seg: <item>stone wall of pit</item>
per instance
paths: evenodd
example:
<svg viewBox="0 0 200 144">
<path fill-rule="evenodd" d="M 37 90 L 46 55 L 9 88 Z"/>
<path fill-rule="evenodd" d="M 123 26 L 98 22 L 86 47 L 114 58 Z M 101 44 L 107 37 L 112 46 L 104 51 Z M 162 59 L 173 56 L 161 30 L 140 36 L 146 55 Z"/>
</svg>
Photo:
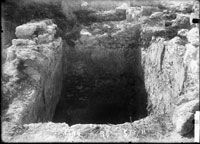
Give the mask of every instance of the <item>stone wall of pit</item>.
<svg viewBox="0 0 200 144">
<path fill-rule="evenodd" d="M 21 25 L 17 27 L 15 32 L 17 39 L 12 39 L 12 46 L 6 49 L 7 56 L 6 57 L 6 61 L 3 67 L 2 83 L 3 93 L 2 98 L 3 102 L 2 117 L 2 122 L 4 123 L 5 133 L 9 133 L 10 127 L 23 124 L 42 122 L 47 121 L 51 121 L 52 117 L 53 117 L 56 105 L 59 99 L 62 85 L 63 51 L 63 46 L 62 39 L 56 35 L 57 26 L 53 24 L 51 20 L 47 19 L 42 21 L 32 22 Z"/>
<path fill-rule="evenodd" d="M 191 23 L 193 18 L 199 18 L 199 2 L 191 3 L 193 2 L 180 6 L 178 12 L 178 8 L 174 9 L 174 5 L 169 6 L 162 12 L 157 12 L 152 14 L 146 23 L 147 24 L 142 26 L 141 39 L 142 37 L 144 43 L 142 50 L 142 62 L 144 67 L 145 79 L 145 84 L 148 95 L 148 109 L 152 114 L 156 115 L 160 115 L 168 113 L 172 119 L 176 131 L 182 135 L 186 135 L 193 131 L 193 125 L 194 113 L 199 110 L 199 48 L 199 25 Z M 171 13 L 169 10 L 173 10 Z"/>
</svg>

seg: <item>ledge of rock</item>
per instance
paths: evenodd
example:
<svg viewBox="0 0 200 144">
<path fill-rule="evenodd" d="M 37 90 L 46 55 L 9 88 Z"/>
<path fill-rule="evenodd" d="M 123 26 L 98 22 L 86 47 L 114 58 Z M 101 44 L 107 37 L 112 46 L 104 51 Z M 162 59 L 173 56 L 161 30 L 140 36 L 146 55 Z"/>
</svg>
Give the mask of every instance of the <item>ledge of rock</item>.
<svg viewBox="0 0 200 144">
<path fill-rule="evenodd" d="M 151 141 L 158 141 L 163 138 L 155 136 L 159 133 L 170 130 L 172 127 L 167 116 L 159 117 L 166 123 L 163 125 L 159 122 L 159 118 L 153 116 L 149 116 L 145 118 L 131 123 L 127 122 L 122 124 L 115 125 L 111 124 L 78 124 L 71 126 L 66 125 L 68 124 L 62 123 L 54 123 L 50 122 L 46 123 L 29 124 L 25 124 L 21 131 L 22 134 L 15 137 L 10 142 L 84 142 L 117 142 L 121 141 L 126 142 L 137 142 L 146 141 L 150 131 L 152 136 L 159 139 Z M 151 129 L 157 129 L 156 130 Z"/>
</svg>

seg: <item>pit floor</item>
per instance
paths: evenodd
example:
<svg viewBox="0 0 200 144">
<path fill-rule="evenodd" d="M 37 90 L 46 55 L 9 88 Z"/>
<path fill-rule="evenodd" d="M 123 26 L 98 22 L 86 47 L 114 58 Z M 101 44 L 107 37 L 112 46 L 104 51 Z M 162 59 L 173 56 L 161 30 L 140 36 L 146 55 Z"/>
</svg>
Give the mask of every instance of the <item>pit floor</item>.
<svg viewBox="0 0 200 144">
<path fill-rule="evenodd" d="M 63 79 L 63 84 L 60 101 L 57 105 L 53 119 L 53 122 L 65 122 L 70 125 L 77 124 L 90 124 L 88 123 L 97 124 L 118 124 L 126 122 L 131 122 L 147 116 L 147 110 L 146 112 L 147 102 L 147 94 L 145 91 L 144 84 L 140 78 L 134 77 L 130 75 L 124 74 L 125 75 L 115 76 L 108 75 L 106 76 L 94 77 L 66 76 L 64 80 Z"/>
</svg>

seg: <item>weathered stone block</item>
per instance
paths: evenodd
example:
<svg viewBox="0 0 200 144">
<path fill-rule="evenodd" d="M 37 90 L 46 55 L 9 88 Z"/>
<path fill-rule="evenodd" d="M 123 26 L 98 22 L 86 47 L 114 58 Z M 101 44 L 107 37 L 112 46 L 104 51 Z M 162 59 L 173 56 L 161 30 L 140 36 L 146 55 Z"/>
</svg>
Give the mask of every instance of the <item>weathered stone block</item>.
<svg viewBox="0 0 200 144">
<path fill-rule="evenodd" d="M 197 28 L 192 28 L 187 34 L 187 38 L 190 43 L 195 46 L 199 46 L 199 28 L 195 27 Z"/>
<path fill-rule="evenodd" d="M 182 29 L 178 31 L 177 35 L 182 37 L 186 37 L 189 30 L 187 29 Z"/>
<path fill-rule="evenodd" d="M 51 29 L 55 29 L 55 25 L 53 25 L 52 24 L 52 21 L 50 20 L 46 20 L 38 22 L 33 22 L 21 25 L 16 28 L 15 34 L 17 38 L 26 39 L 31 39 L 34 35 L 37 36 L 40 34 L 46 33 L 48 31 L 46 30 L 51 31 L 53 30 Z M 49 27 L 47 26 L 50 25 L 51 25 L 53 26 Z"/>
<path fill-rule="evenodd" d="M 176 108 L 174 113 L 173 116 L 173 123 L 174 123 L 176 127 L 176 131 L 182 135 L 184 135 L 192 132 L 193 129 L 194 131 L 194 125 L 193 121 L 194 119 L 194 115 L 195 111 L 198 111 L 199 109 L 199 102 L 198 100 L 195 100 L 188 102 L 181 105 Z"/>
</svg>

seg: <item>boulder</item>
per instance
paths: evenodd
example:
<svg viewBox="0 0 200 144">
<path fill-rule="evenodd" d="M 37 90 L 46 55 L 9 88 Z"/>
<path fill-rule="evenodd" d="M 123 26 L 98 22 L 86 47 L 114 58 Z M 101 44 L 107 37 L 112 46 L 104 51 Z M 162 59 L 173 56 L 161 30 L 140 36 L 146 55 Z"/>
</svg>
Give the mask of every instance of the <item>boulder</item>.
<svg viewBox="0 0 200 144">
<path fill-rule="evenodd" d="M 103 28 L 105 28 L 110 29 L 111 27 L 111 26 L 107 24 L 103 24 Z"/>
<path fill-rule="evenodd" d="M 108 21 L 120 21 L 126 19 L 126 9 L 114 9 L 116 10 L 111 10 L 102 12 L 98 12 L 89 14 L 88 17 L 89 19 L 94 20 L 99 22 Z"/>
<path fill-rule="evenodd" d="M 161 12 L 154 12 L 149 18 L 153 19 L 154 18 L 159 18 L 164 14 Z"/>
<path fill-rule="evenodd" d="M 193 19 L 199 19 L 199 14 L 197 13 L 191 13 L 190 16 L 190 25 L 192 26 L 196 24 L 194 22 L 193 24 Z M 197 23 L 197 25 L 198 25 L 198 24 Z"/>
<path fill-rule="evenodd" d="M 187 34 L 187 38 L 190 43 L 195 46 L 199 46 L 199 30 L 196 26 L 195 28 L 192 28 Z"/>
<path fill-rule="evenodd" d="M 38 36 L 38 43 L 45 43 L 53 40 L 54 38 L 46 33 L 45 34 L 39 35 Z"/>
<path fill-rule="evenodd" d="M 93 33 L 97 33 L 102 32 L 100 31 L 102 30 L 97 28 L 93 30 Z"/>
<path fill-rule="evenodd" d="M 195 59 L 195 55 L 198 53 L 198 49 L 194 46 L 191 44 L 186 44 L 186 51 L 183 58 L 183 61 L 185 65 L 189 65 L 188 64 L 191 59 Z"/>
<path fill-rule="evenodd" d="M 83 28 L 80 32 L 80 35 L 83 36 L 92 36 L 92 35 L 88 30 L 84 29 Z"/>
<path fill-rule="evenodd" d="M 169 20 L 176 19 L 177 15 L 176 13 L 166 13 L 162 12 L 165 13 L 160 17 L 163 19 Z"/>
<path fill-rule="evenodd" d="M 191 13 L 192 11 L 192 9 L 193 5 L 188 3 L 189 4 L 185 4 L 184 3 L 180 4 L 177 8 L 177 11 L 179 11 L 183 13 Z"/>
<path fill-rule="evenodd" d="M 88 30 L 84 29 L 83 28 L 80 32 L 81 38 L 80 36 L 80 41 L 82 44 L 81 43 L 82 46 L 80 48 L 83 46 L 86 47 L 88 47 L 94 45 L 96 42 L 95 38 Z"/>
<path fill-rule="evenodd" d="M 33 35 L 37 28 L 37 27 L 38 26 L 29 24 L 27 25 L 22 25 L 17 27 L 16 30 L 15 34 L 17 37 L 18 38 L 31 38 L 32 34 Z"/>
<path fill-rule="evenodd" d="M 6 61 L 6 62 L 3 66 L 3 68 L 2 73 L 5 74 L 5 75 L 13 78 L 14 76 L 14 78 L 17 77 L 19 72 L 18 72 L 17 68 L 19 64 L 19 60 L 17 59 L 10 61 Z"/>
<path fill-rule="evenodd" d="M 83 3 L 82 1 L 81 7 L 87 7 L 88 5 L 88 3 L 84 1 Z"/>
<path fill-rule="evenodd" d="M 12 41 L 12 45 L 16 46 L 23 45 L 36 45 L 35 41 L 26 39 L 13 39 Z"/>
<path fill-rule="evenodd" d="M 182 37 L 186 37 L 189 30 L 187 29 L 182 29 L 178 31 L 177 35 Z"/>
<path fill-rule="evenodd" d="M 38 35 L 38 32 L 43 33 L 47 30 L 47 26 L 52 24 L 52 21 L 50 20 L 43 20 L 45 21 L 35 22 L 29 23 L 21 25 L 16 28 L 15 34 L 17 38 L 26 39 L 28 38 L 29 40 L 34 34 L 37 35 Z"/>
<path fill-rule="evenodd" d="M 171 1 L 170 5 L 166 5 L 168 9 L 169 9 L 174 12 L 183 13 L 185 14 L 193 12 L 192 11 L 192 6 L 193 8 L 192 0 L 190 3 L 188 0 L 188 3 L 183 2 L 179 1 Z"/>
<path fill-rule="evenodd" d="M 180 28 L 184 28 L 189 29 L 190 27 L 190 18 L 187 16 L 180 14 L 178 14 L 172 25 L 173 26 Z"/>
<path fill-rule="evenodd" d="M 141 10 L 141 8 L 133 7 L 129 7 L 126 11 L 126 19 L 128 22 L 137 21 L 140 16 Z"/>
<path fill-rule="evenodd" d="M 192 59 L 189 64 L 188 69 L 188 73 L 198 74 L 199 72 L 199 60 L 194 60 Z"/>
<path fill-rule="evenodd" d="M 122 12 L 126 11 L 127 8 L 128 10 L 129 6 L 127 3 L 123 3 L 122 5 L 115 8 L 115 11 L 118 12 Z"/>
<path fill-rule="evenodd" d="M 11 61 L 15 59 L 16 57 L 15 50 L 11 49 L 6 49 L 5 51 L 6 57 L 6 61 Z"/>
<path fill-rule="evenodd" d="M 194 122 L 193 124 L 194 117 L 194 113 L 199 110 L 199 100 L 192 100 L 194 101 L 190 101 L 186 103 L 184 103 L 176 108 L 174 113 L 173 114 L 172 120 L 175 126 L 176 131 L 180 134 L 183 135 L 185 135 L 191 133 L 194 128 Z"/>
<path fill-rule="evenodd" d="M 168 27 L 172 25 L 172 22 L 170 21 L 165 21 L 164 24 L 165 27 Z"/>
<path fill-rule="evenodd" d="M 199 1 L 194 1 L 194 4 L 192 10 L 193 8 L 193 13 L 191 13 L 190 17 L 190 21 L 192 26 L 196 25 L 196 27 L 199 27 L 199 24 L 195 24 L 191 21 L 194 19 L 199 19 L 199 9 L 200 5 L 199 7 Z"/>
<path fill-rule="evenodd" d="M 148 6 L 141 6 L 141 15 L 145 16 L 149 16 L 154 12 L 158 11 L 160 10 L 156 7 Z"/>
<path fill-rule="evenodd" d="M 24 24 L 20 26 L 19 25 L 16 29 L 15 35 L 16 33 L 17 38 L 21 38 L 16 40 L 14 39 L 12 42 L 12 44 L 17 45 L 22 45 L 33 44 L 39 43 L 39 44 L 43 43 L 47 43 L 53 41 L 56 33 L 56 27 L 58 27 L 54 24 L 53 24 L 51 20 L 46 20 L 38 22 Z M 27 40 L 25 39 L 29 39 L 30 40 Z"/>
</svg>

